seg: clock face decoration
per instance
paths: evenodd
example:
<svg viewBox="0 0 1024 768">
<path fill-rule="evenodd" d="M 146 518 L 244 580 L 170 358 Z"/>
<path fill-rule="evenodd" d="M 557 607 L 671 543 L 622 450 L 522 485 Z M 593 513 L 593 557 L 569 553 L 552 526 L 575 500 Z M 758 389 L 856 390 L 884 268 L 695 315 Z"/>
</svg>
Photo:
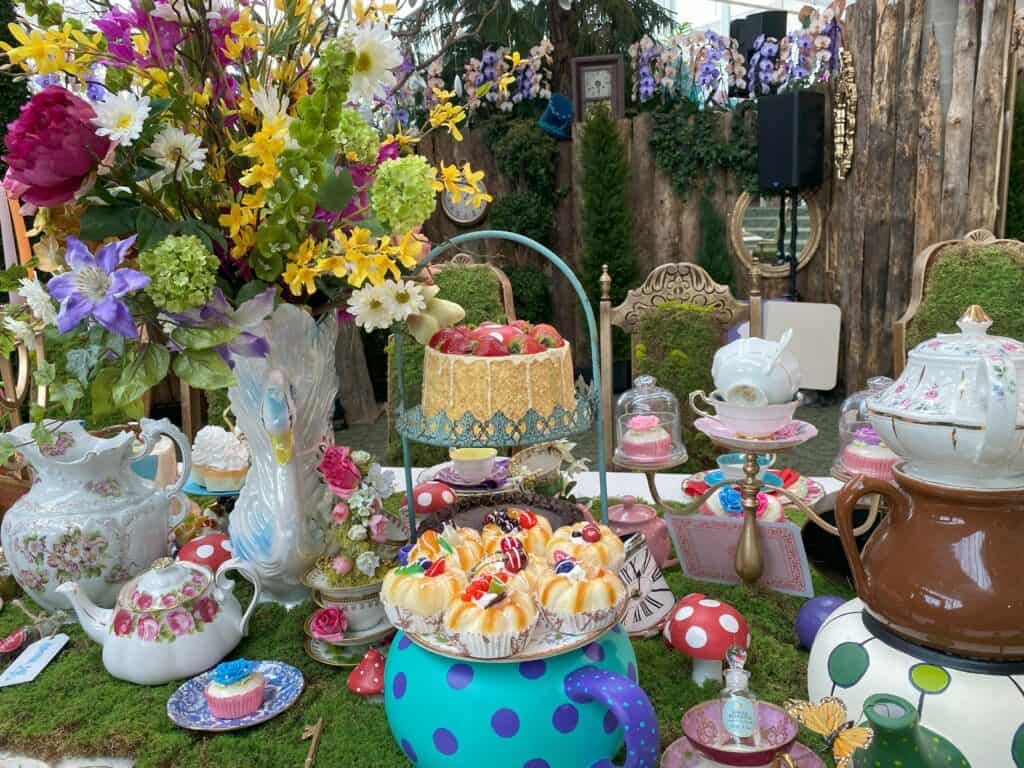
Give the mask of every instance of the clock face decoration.
<svg viewBox="0 0 1024 768">
<path fill-rule="evenodd" d="M 630 596 L 628 605 L 622 623 L 629 634 L 652 635 L 660 631 L 662 625 L 675 603 L 675 598 L 669 586 L 648 547 L 643 541 L 638 548 L 628 557 L 619 574 Z"/>
<path fill-rule="evenodd" d="M 442 195 L 441 199 L 442 209 L 446 216 L 456 225 L 466 227 L 475 225 L 485 217 L 489 205 L 485 200 L 476 208 L 471 201 L 471 196 L 462 193 L 457 203 L 454 198 L 454 194 L 447 189 Z M 487 190 L 482 180 L 477 187 L 485 194 Z"/>
<path fill-rule="evenodd" d="M 584 97 L 588 100 L 610 100 L 612 93 L 612 74 L 610 69 L 606 68 L 585 69 L 583 73 L 584 89 Z"/>
</svg>

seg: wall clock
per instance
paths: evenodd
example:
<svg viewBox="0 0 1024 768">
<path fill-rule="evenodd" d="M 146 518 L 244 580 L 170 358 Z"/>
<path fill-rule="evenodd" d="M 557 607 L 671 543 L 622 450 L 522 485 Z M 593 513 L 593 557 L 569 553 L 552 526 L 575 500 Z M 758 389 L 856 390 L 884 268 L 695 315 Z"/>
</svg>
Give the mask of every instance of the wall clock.
<svg viewBox="0 0 1024 768">
<path fill-rule="evenodd" d="M 622 624 L 630 635 L 652 636 L 658 633 L 675 603 L 675 598 L 669 586 L 641 534 L 635 532 L 627 543 L 627 560 L 618 573 L 630 596 Z"/>
<path fill-rule="evenodd" d="M 445 190 L 441 197 L 441 206 L 444 213 L 452 222 L 461 227 L 470 227 L 476 225 L 485 218 L 489 204 L 485 199 L 477 208 L 472 204 L 470 195 L 462 194 L 456 203 L 453 194 L 450 190 Z M 488 192 L 482 179 L 477 185 L 482 194 Z"/>
<path fill-rule="evenodd" d="M 585 121 L 589 110 L 599 103 L 608 106 L 614 119 L 621 119 L 625 113 L 624 70 L 623 58 L 619 55 L 604 56 L 577 57 L 572 60 L 572 71 L 574 112 L 577 121 Z"/>
</svg>

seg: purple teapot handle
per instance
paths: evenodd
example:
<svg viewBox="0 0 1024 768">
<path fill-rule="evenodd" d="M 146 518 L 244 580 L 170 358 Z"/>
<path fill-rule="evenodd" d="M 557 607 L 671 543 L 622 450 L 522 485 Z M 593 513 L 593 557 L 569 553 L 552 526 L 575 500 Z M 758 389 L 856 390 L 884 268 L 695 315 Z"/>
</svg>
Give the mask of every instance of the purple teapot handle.
<svg viewBox="0 0 1024 768">
<path fill-rule="evenodd" d="M 657 768 L 659 755 L 659 732 L 657 716 L 646 694 L 637 683 L 615 672 L 588 665 L 574 671 L 565 678 L 565 692 L 569 699 L 578 703 L 598 702 L 604 704 L 623 728 L 628 757 L 622 768 Z M 603 768 L 614 768 L 613 763 L 608 760 L 594 765 Z"/>
</svg>

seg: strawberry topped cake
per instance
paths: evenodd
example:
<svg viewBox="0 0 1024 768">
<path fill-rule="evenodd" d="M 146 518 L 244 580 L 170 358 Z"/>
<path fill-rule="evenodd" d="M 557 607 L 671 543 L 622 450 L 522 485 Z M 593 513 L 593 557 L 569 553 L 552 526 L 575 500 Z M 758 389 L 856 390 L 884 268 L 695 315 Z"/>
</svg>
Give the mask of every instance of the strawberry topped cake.
<svg viewBox="0 0 1024 768">
<path fill-rule="evenodd" d="M 486 322 L 474 328 L 465 325 L 440 330 L 431 339 L 425 351 L 422 399 L 423 416 L 430 419 L 442 410 L 455 423 L 467 413 L 479 421 L 489 421 L 499 410 L 512 421 L 520 420 L 531 409 L 546 418 L 559 406 L 569 411 L 576 407 L 572 360 L 570 346 L 551 325 L 536 325 L 520 320 L 508 325 Z"/>
</svg>

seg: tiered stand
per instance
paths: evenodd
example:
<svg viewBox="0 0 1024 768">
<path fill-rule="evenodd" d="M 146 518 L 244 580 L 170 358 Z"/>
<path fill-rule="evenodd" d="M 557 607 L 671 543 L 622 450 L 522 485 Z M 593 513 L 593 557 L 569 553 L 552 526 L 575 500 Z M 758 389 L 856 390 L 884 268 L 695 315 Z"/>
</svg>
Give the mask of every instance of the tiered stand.
<svg viewBox="0 0 1024 768">
<path fill-rule="evenodd" d="M 398 386 L 398 406 L 396 414 L 396 428 L 402 439 L 404 472 L 408 498 L 413 499 L 413 482 L 409 441 L 441 446 L 462 447 L 495 447 L 522 446 L 559 439 L 586 431 L 595 425 L 597 432 L 597 467 L 599 482 L 601 520 L 606 524 L 608 501 L 602 410 L 600 399 L 600 372 L 595 317 L 584 290 L 569 266 L 549 249 L 529 238 L 511 232 L 482 230 L 456 236 L 434 248 L 413 270 L 414 277 L 438 257 L 458 245 L 488 239 L 509 241 L 528 248 L 542 255 L 566 277 L 578 296 L 586 319 L 589 336 L 593 377 L 592 385 L 577 387 L 575 408 L 569 411 L 559 407 L 551 414 L 539 414 L 531 409 L 520 420 L 511 420 L 499 411 L 486 421 L 477 420 L 469 413 L 452 418 L 443 411 L 427 419 L 420 406 L 406 407 L 402 359 L 402 344 L 395 345 Z M 415 541 L 417 528 L 414 504 L 407 504 L 411 537 Z"/>
</svg>

